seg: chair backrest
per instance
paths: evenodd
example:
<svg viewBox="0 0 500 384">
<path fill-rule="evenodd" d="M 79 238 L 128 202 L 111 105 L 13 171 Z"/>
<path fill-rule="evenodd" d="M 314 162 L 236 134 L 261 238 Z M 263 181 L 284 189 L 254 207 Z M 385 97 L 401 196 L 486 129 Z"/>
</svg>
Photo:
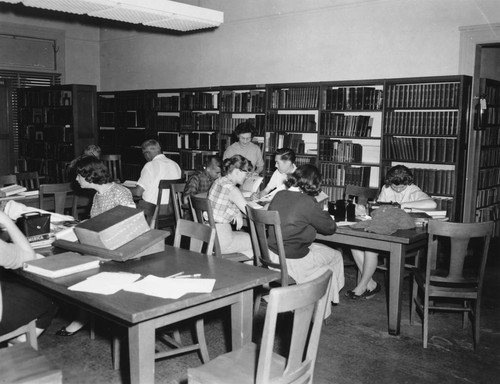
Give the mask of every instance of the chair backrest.
<svg viewBox="0 0 500 384">
<path fill-rule="evenodd" d="M 30 322 L 18 328 L 17 329 L 6 334 L 0 335 L 0 344 L 11 339 L 19 336 L 25 334 L 28 342 L 34 350 L 38 350 L 38 347 L 36 331 L 36 318 Z"/>
<path fill-rule="evenodd" d="M 426 287 L 432 281 L 442 285 L 457 286 L 458 290 L 465 285 L 475 287 L 480 292 L 482 284 L 490 242 L 494 226 L 493 222 L 473 223 L 461 223 L 443 222 L 435 220 L 430 220 L 428 226 L 429 235 L 426 270 Z"/>
<path fill-rule="evenodd" d="M 215 238 L 215 230 L 209 226 L 194 222 L 182 219 L 177 221 L 173 247 L 181 247 L 181 241 L 183 236 L 190 238 L 190 243 L 189 250 L 197 252 L 212 256 Z"/>
<path fill-rule="evenodd" d="M 160 180 L 158 187 L 158 195 L 157 202 L 152 222 L 153 228 L 157 229 L 162 227 L 166 227 L 175 226 L 176 221 L 174 212 L 172 196 L 170 192 L 172 184 L 182 183 L 182 179 L 177 179 L 173 180 Z M 168 204 L 161 205 L 163 193 L 168 193 L 169 195 Z"/>
<path fill-rule="evenodd" d="M 64 183 L 60 184 L 41 184 L 39 190 L 39 205 L 41 209 L 47 210 L 47 199 L 48 195 L 52 195 L 54 199 L 54 212 L 60 214 L 64 214 L 66 203 L 66 199 L 68 194 L 73 194 L 72 211 L 72 216 L 77 218 L 77 195 L 73 193 L 73 191 L 71 183 Z"/>
<path fill-rule="evenodd" d="M 257 209 L 247 206 L 247 215 L 249 220 L 252 244 L 257 265 L 281 270 L 281 285 L 285 286 L 289 285 L 289 278 L 287 269 L 286 258 L 281 227 L 281 221 L 278 211 L 272 211 L 261 209 Z M 269 231 L 274 231 L 276 238 L 278 249 L 279 263 L 272 262 L 269 255 L 269 250 L 267 237 Z"/>
<path fill-rule="evenodd" d="M 184 188 L 185 188 L 186 183 L 180 183 L 176 184 L 171 184 L 171 199 L 173 204 L 174 212 L 176 220 L 177 221 L 182 218 L 184 218 L 184 212 L 182 208 L 183 203 L 182 201 Z"/>
<path fill-rule="evenodd" d="M 34 190 L 39 189 L 40 184 L 39 179 L 39 175 L 37 171 L 33 171 L 35 172 L 25 172 L 16 174 L 17 179 L 17 183 L 25 187 L 29 190 Z"/>
<path fill-rule="evenodd" d="M 352 185 L 349 184 L 345 186 L 345 199 L 349 199 L 349 196 L 356 196 L 356 203 L 363 205 L 366 205 L 369 200 L 375 201 L 378 195 L 379 191 L 377 188 L 361 187 L 362 186 Z"/>
<path fill-rule="evenodd" d="M 256 383 L 265 383 L 270 382 L 271 361 L 273 360 L 273 354 L 278 314 L 285 312 L 293 311 L 293 326 L 288 356 L 283 376 L 279 378 L 279 383 L 312 383 L 314 369 L 326 305 L 329 304 L 327 299 L 329 287 L 331 283 L 332 271 L 328 270 L 316 279 L 299 285 L 276 288 L 270 291 L 259 356 L 256 377 Z"/>
<path fill-rule="evenodd" d="M 0 176 L 0 187 L 2 187 L 10 185 L 17 184 L 17 180 L 16 175 L 12 174 L 8 175 L 6 175 Z"/>
<path fill-rule="evenodd" d="M 100 160 L 105 164 L 113 180 L 118 180 L 122 181 L 122 174 L 121 155 L 117 154 L 108 154 L 106 155 L 102 155 L 100 156 Z"/>
<path fill-rule="evenodd" d="M 193 221 L 204 224 L 208 224 L 212 229 L 216 230 L 212 207 L 208 198 L 194 195 L 195 196 L 189 196 L 189 201 L 191 209 Z M 217 235 L 215 238 L 215 255 L 220 258 L 222 254 L 219 241 Z"/>
</svg>

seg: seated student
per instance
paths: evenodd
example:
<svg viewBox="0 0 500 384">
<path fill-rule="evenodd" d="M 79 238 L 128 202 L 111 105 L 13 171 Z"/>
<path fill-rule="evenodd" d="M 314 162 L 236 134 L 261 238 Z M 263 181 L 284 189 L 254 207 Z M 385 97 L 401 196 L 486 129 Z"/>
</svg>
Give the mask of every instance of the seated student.
<svg viewBox="0 0 500 384">
<path fill-rule="evenodd" d="M 204 170 L 196 171 L 189 179 L 186 184 L 183 194 L 183 204 L 187 205 L 189 196 L 198 194 L 208 192 L 212 184 L 221 174 L 221 170 L 222 162 L 219 156 L 208 156 L 206 164 Z"/>
<path fill-rule="evenodd" d="M 13 278 L 9 278 L 4 274 L 0 274 L 0 336 L 8 333 L 37 318 L 36 329 L 37 335 L 40 335 L 50 324 L 57 311 L 57 306 L 51 299 L 40 292 L 36 290 L 23 285 Z M 11 242 L 6 242 L 0 238 L 0 267 L 8 269 L 14 269 L 21 268 L 24 262 L 35 258 L 35 253 L 28 241 L 16 225 L 4 212 L 0 210 L 0 226 L 1 230 L 6 232 Z M 23 341 L 21 337 L 17 340 Z"/>
<path fill-rule="evenodd" d="M 268 209 L 278 211 L 280 215 L 284 246 L 287 260 L 288 274 L 299 284 L 315 279 L 327 270 L 332 270 L 333 274 L 328 300 L 334 303 L 339 303 L 339 292 L 344 285 L 344 274 L 343 259 L 340 252 L 325 245 L 314 242 L 317 233 L 328 235 L 333 234 L 336 229 L 336 224 L 327 211 L 323 210 L 322 205 L 317 203 L 315 198 L 320 192 L 321 175 L 318 169 L 312 164 L 306 164 L 300 166 L 290 175 L 285 183 L 289 190 L 279 191 L 272 200 Z M 271 258 L 275 263 L 279 262 L 278 251 L 275 233 L 271 226 L 268 238 Z M 331 307 L 327 306 L 325 318 L 331 315 Z"/>
<path fill-rule="evenodd" d="M 264 162 L 262 152 L 259 146 L 253 143 L 252 142 L 252 137 L 255 129 L 248 121 L 240 124 L 235 128 L 234 133 L 239 140 L 229 146 L 224 153 L 223 160 L 225 160 L 235 155 L 240 155 L 246 158 L 253 164 L 255 168 L 253 171 L 256 174 L 260 174 L 264 168 Z"/>
<path fill-rule="evenodd" d="M 436 202 L 432 199 L 417 186 L 413 182 L 413 176 L 410 170 L 405 166 L 401 165 L 397 165 L 388 170 L 385 180 L 385 184 L 382 188 L 377 200 L 380 202 L 391 202 L 398 203 L 403 208 L 436 209 Z M 355 262 L 361 274 L 361 279 L 355 288 L 346 292 L 345 295 L 349 298 L 355 300 L 362 298 L 369 299 L 381 290 L 381 285 L 376 282 L 372 278 L 378 263 L 378 255 L 377 253 L 354 247 L 351 251 Z"/>
<path fill-rule="evenodd" d="M 132 194 L 129 189 L 112 181 L 107 168 L 102 161 L 93 156 L 86 156 L 77 160 L 75 165 L 76 179 L 82 188 L 87 189 L 92 189 L 96 191 L 94 196 L 90 214 L 91 218 L 100 214 L 119 205 L 135 208 L 135 204 L 133 200 Z M 60 336 L 71 336 L 77 332 L 84 326 L 88 319 L 87 314 L 83 311 L 78 310 L 77 319 L 61 329 L 55 333 Z"/>
<path fill-rule="evenodd" d="M 269 182 L 263 190 L 256 194 L 252 195 L 252 199 L 258 199 L 263 197 L 273 191 L 276 192 L 285 188 L 284 184 L 289 174 L 293 173 L 297 168 L 295 162 L 296 157 L 295 153 L 292 149 L 286 148 L 281 148 L 276 151 L 275 156 L 275 164 L 277 169 L 273 173 Z"/>
<path fill-rule="evenodd" d="M 241 185 L 252 170 L 252 163 L 241 155 L 235 155 L 230 158 L 223 161 L 223 176 L 215 180 L 210 189 L 208 195 L 212 208 L 218 237 L 222 253 L 235 253 L 239 252 L 244 254 L 251 258 L 253 257 L 253 252 L 251 240 L 249 233 L 241 231 L 243 223 L 243 214 L 246 213 L 246 201 L 237 185 Z M 231 224 L 235 224 L 236 231 L 232 230 Z"/>
</svg>

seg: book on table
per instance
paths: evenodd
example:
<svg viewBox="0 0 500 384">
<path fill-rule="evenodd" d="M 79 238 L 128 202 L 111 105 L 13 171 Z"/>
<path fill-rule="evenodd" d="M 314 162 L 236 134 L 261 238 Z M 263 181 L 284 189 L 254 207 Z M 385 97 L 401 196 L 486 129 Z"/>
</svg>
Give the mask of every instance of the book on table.
<svg viewBox="0 0 500 384">
<path fill-rule="evenodd" d="M 65 252 L 62 253 L 38 259 L 28 261 L 23 264 L 23 270 L 39 275 L 51 278 L 56 278 L 80 272 L 99 267 L 100 262 L 100 258 L 92 256 L 83 256 L 74 252 Z"/>
<path fill-rule="evenodd" d="M 254 193 L 258 192 L 261 184 L 263 180 L 263 177 L 254 175 L 247 177 L 247 178 L 241 187 L 242 193 L 244 197 L 249 197 Z"/>
<path fill-rule="evenodd" d="M 7 197 L 13 195 L 19 194 L 19 193 L 27 191 L 27 187 L 26 189 L 25 187 L 15 184 L 3 187 L 0 188 L 0 197 Z"/>
</svg>

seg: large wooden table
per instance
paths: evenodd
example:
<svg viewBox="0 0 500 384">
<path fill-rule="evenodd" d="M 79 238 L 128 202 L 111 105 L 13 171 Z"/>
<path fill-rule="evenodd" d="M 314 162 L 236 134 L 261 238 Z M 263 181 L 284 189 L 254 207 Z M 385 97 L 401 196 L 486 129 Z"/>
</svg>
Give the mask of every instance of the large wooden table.
<svg viewBox="0 0 500 384">
<path fill-rule="evenodd" d="M 279 278 L 279 273 L 274 271 L 203 255 L 185 250 L 166 246 L 166 250 L 162 253 L 146 256 L 141 259 L 128 261 L 124 263 L 108 262 L 96 269 L 55 279 L 51 279 L 20 271 L 19 274 L 36 286 L 45 290 L 49 293 L 128 328 L 128 339 L 131 383 L 153 383 L 155 368 L 154 360 L 155 330 L 160 327 L 209 312 L 215 309 L 227 306 L 231 306 L 232 342 L 233 350 L 250 341 L 252 336 L 253 304 L 253 288 Z M 176 300 L 159 298 L 136 293 L 121 291 L 110 296 L 79 292 L 68 291 L 67 287 L 101 271 L 107 271 L 139 273 L 144 276 L 151 274 L 162 277 L 171 275 L 181 271 L 187 274 L 199 273 L 205 278 L 215 278 L 216 282 L 212 293 L 187 294 Z"/>
<path fill-rule="evenodd" d="M 388 332 L 392 335 L 398 335 L 400 331 L 401 309 L 403 278 L 405 259 L 410 251 L 417 249 L 426 247 L 428 236 L 425 228 L 420 227 L 415 229 L 407 230 L 399 230 L 395 233 L 391 235 L 383 235 L 364 231 L 363 229 L 355 229 L 348 227 L 338 227 L 335 234 L 326 236 L 318 234 L 316 239 L 345 245 L 366 248 L 370 250 L 389 253 L 389 276 L 388 319 Z"/>
</svg>

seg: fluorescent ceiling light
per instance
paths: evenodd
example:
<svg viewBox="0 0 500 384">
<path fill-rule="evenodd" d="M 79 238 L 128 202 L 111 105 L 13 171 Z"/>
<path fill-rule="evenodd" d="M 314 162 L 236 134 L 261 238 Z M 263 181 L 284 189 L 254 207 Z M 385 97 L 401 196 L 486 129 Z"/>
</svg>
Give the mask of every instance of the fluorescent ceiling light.
<svg viewBox="0 0 500 384">
<path fill-rule="evenodd" d="M 223 21 L 223 12 L 166 0 L 48 0 L 0 0 L 0 2 L 11 3 L 21 3 L 26 6 L 95 17 L 149 26 L 185 31 L 218 27 Z"/>
</svg>

